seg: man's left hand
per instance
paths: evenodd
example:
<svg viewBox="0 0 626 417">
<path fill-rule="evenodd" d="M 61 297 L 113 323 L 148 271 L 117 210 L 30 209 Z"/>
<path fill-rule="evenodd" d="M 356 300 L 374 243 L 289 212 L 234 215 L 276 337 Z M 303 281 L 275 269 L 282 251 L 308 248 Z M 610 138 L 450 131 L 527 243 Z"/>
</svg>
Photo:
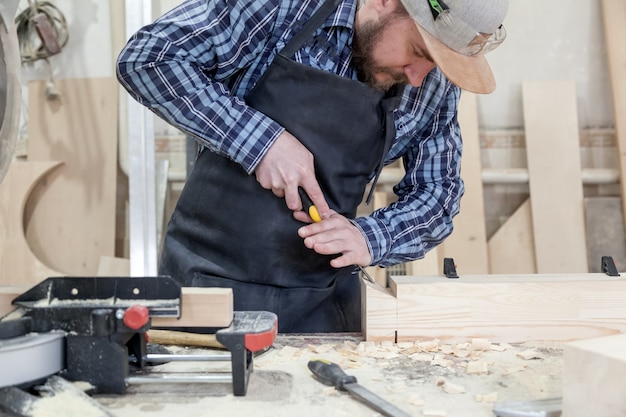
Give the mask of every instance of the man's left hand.
<svg viewBox="0 0 626 417">
<path fill-rule="evenodd" d="M 350 222 L 347 218 L 331 210 L 331 215 L 327 219 L 301 227 L 298 231 L 299 236 L 303 238 L 305 246 L 322 255 L 327 255 L 342 254 L 340 256 L 331 260 L 331 265 L 335 268 L 340 268 L 352 265 L 368 266 L 371 262 L 371 258 L 365 238 L 357 227 Z M 304 222 L 312 222 L 308 215 L 301 211 L 294 213 L 294 217 L 298 220 Z"/>
</svg>

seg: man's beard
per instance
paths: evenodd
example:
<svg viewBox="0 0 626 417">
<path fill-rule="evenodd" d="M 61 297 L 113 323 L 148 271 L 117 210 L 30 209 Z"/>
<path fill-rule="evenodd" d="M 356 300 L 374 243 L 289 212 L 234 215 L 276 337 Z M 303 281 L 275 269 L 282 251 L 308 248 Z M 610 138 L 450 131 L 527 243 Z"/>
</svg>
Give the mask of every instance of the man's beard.
<svg viewBox="0 0 626 417">
<path fill-rule="evenodd" d="M 403 72 L 397 72 L 385 67 L 380 66 L 373 57 L 373 51 L 375 46 L 379 41 L 388 23 L 398 17 L 395 15 L 389 15 L 378 22 L 365 22 L 355 29 L 355 33 L 352 48 L 352 62 L 359 80 L 367 84 L 374 89 L 382 91 L 386 91 L 397 84 L 408 84 L 409 80 Z M 380 81 L 375 78 L 375 74 L 386 74 L 390 77 L 384 81 Z"/>
</svg>

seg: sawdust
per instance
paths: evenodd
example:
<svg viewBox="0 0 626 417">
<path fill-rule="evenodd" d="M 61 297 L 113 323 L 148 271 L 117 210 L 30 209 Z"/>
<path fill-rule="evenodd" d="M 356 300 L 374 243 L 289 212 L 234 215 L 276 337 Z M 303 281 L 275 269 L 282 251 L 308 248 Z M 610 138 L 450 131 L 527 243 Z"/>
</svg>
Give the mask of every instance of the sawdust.
<svg viewBox="0 0 626 417">
<path fill-rule="evenodd" d="M 255 369 L 250 378 L 248 393 L 245 397 L 234 397 L 230 386 L 221 386 L 220 394 L 214 395 L 216 389 L 210 386 L 203 387 L 205 394 L 201 394 L 198 387 L 179 391 L 174 395 L 152 386 L 153 393 L 144 392 L 118 397 L 102 397 L 98 399 L 120 417 L 159 416 L 196 417 L 220 415 L 288 416 L 326 417 L 332 409 L 332 416 L 378 416 L 378 414 L 346 393 L 323 385 L 313 378 L 307 367 L 308 360 L 321 358 L 338 363 L 348 374 L 356 376 L 360 384 L 412 415 L 464 417 L 492 417 L 494 402 L 542 399 L 561 396 L 562 347 L 556 344 L 543 346 L 522 344 L 518 345 L 492 344 L 483 339 L 461 344 L 444 344 L 437 340 L 406 342 L 398 344 L 365 342 L 351 338 L 347 340 L 297 340 L 279 337 L 273 348 L 254 360 Z M 518 354 L 532 349 L 539 354 L 527 356 Z M 200 365 L 187 365 L 198 370 Z M 172 368 L 176 364 L 166 364 Z"/>
</svg>

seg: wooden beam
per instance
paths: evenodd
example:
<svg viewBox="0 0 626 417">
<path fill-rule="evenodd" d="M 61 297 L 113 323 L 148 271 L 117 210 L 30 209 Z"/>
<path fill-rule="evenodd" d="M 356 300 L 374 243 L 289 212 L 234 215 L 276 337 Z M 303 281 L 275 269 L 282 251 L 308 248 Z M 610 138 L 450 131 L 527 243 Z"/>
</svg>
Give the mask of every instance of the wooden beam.
<svg viewBox="0 0 626 417">
<path fill-rule="evenodd" d="M 472 338 L 487 338 L 493 341 L 514 343 L 535 340 L 552 340 L 565 341 L 616 334 L 626 331 L 626 279 L 619 277 L 610 277 L 604 274 L 545 274 L 541 275 L 464 275 L 457 279 L 450 279 L 439 276 L 403 276 L 391 278 L 389 291 L 385 294 L 379 289 L 375 292 L 367 288 L 365 295 L 372 298 L 365 301 L 367 315 L 364 319 L 363 333 L 368 340 L 374 338 L 392 340 L 392 334 L 398 341 L 437 338 L 448 341 L 466 341 Z M 395 302 L 397 307 L 395 312 L 391 307 Z M 378 311 L 377 305 L 383 306 Z"/>
<path fill-rule="evenodd" d="M 588 267 L 583 208 L 583 191 L 579 141 L 579 128 L 575 85 L 575 81 L 552 81 L 548 82 L 526 82 L 522 83 L 524 119 L 529 178 L 529 184 L 537 273 L 588 273 Z"/>
<path fill-rule="evenodd" d="M 182 287 L 182 313 L 180 318 L 152 318 L 152 326 L 161 328 L 176 327 L 226 327 L 231 324 L 233 317 L 233 295 L 231 289 L 221 288 L 208 288 Z M 15 309 L 11 304 L 12 300 L 29 289 L 31 287 L 19 286 L 0 286 L 0 318 Z"/>
<path fill-rule="evenodd" d="M 231 324 L 233 317 L 233 296 L 232 289 L 219 288 L 182 287 L 182 313 L 180 319 L 172 318 L 152 318 L 152 327 L 225 327 Z"/>
<path fill-rule="evenodd" d="M 458 267 L 460 273 L 471 274 L 489 273 L 489 266 L 486 234 L 480 145 L 476 96 L 471 93 L 464 91 L 461 96 L 458 113 L 459 123 L 463 139 L 463 155 L 461 163 L 461 176 L 465 184 L 465 193 L 460 201 L 461 208 L 460 212 L 454 219 L 454 231 L 439 247 L 439 258 L 453 258 Z"/>
<path fill-rule="evenodd" d="M 609 71 L 611 78 L 615 124 L 617 139 L 618 156 L 620 170 L 621 195 L 626 197 L 626 49 L 623 42 L 626 37 L 626 3 L 622 0 L 603 0 L 602 4 L 607 51 Z M 626 204 L 623 204 L 623 214 L 626 219 Z"/>
<path fill-rule="evenodd" d="M 530 201 L 527 199 L 507 220 L 496 232 L 489 240 L 488 244 L 489 252 L 490 274 L 529 274 L 536 273 L 536 266 L 534 245 L 533 241 L 532 220 Z"/>
<path fill-rule="evenodd" d="M 626 415 L 626 396 L 624 396 L 623 381 L 626 370 L 626 335 L 616 335 L 607 337 L 596 338 L 568 343 L 564 346 L 563 387 L 563 416 L 574 417 L 621 417 Z"/>
<path fill-rule="evenodd" d="M 386 340 L 395 340 L 397 325 L 397 301 L 395 296 L 389 288 L 384 288 L 379 285 L 373 284 L 361 279 L 361 295 L 362 301 L 361 305 L 362 311 L 362 327 L 363 337 L 367 340 L 371 341 Z"/>
</svg>

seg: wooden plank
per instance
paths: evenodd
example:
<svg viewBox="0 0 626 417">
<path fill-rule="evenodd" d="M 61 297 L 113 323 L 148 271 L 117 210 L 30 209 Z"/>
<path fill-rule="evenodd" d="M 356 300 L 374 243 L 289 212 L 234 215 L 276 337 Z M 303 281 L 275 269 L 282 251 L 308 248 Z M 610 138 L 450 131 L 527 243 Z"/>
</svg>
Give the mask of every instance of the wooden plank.
<svg viewBox="0 0 626 417">
<path fill-rule="evenodd" d="M 47 182 L 39 184 L 34 190 L 27 206 L 26 237 L 34 253 L 45 263 L 64 274 L 82 276 L 95 275 L 101 256 L 114 256 L 117 159 L 117 102 L 118 86 L 115 78 L 92 78 L 88 79 L 59 79 L 54 82 L 61 96 L 57 99 L 49 100 L 45 97 L 46 80 L 29 83 L 28 161 L 63 161 L 65 165 L 50 175 Z"/>
<path fill-rule="evenodd" d="M 602 256 L 611 256 L 615 263 L 619 272 L 626 269 L 626 246 L 622 205 L 621 197 L 592 197 L 585 200 L 586 232 L 587 236 L 590 272 L 602 272 Z"/>
<path fill-rule="evenodd" d="M 626 3 L 622 0 L 603 0 L 602 5 L 606 42 L 609 70 L 612 87 L 613 104 L 617 143 L 620 172 L 621 195 L 626 197 L 626 48 L 624 48 L 624 39 L 626 39 Z M 625 220 L 626 218 L 626 203 L 622 207 Z"/>
<path fill-rule="evenodd" d="M 490 266 L 489 271 L 492 274 L 529 274 L 536 273 L 536 266 L 532 227 L 532 219 L 530 201 L 526 200 L 496 232 L 491 238 L 488 243 L 489 255 L 489 262 Z"/>
<path fill-rule="evenodd" d="M 107 277 L 113 277 L 117 276 L 119 277 L 130 276 L 130 260 L 127 258 L 118 258 L 116 257 L 102 256 L 98 268 L 97 276 Z"/>
<path fill-rule="evenodd" d="M 460 212 L 454 219 L 454 231 L 440 246 L 440 258 L 453 258 L 458 266 L 459 274 L 475 274 L 488 273 L 489 268 L 483 193 L 482 170 L 476 97 L 470 92 L 463 92 L 460 99 L 458 117 L 463 140 L 463 153 L 461 165 L 461 176 L 465 184 L 465 193 L 460 201 L 461 208 Z"/>
<path fill-rule="evenodd" d="M 152 327 L 225 327 L 231 324 L 233 317 L 233 296 L 232 289 L 222 288 L 182 287 L 182 313 L 180 319 L 170 318 L 152 318 Z"/>
<path fill-rule="evenodd" d="M 523 82 L 523 103 L 531 205 L 536 264 L 538 273 L 587 273 L 588 269 L 583 210 L 583 192 L 579 143 L 579 128 L 574 81 L 553 81 L 549 82 Z"/>
<path fill-rule="evenodd" d="M 0 318 L 6 315 L 16 308 L 12 305 L 12 300 L 16 298 L 19 295 L 23 293 L 31 287 L 25 286 L 0 286 Z"/>
<path fill-rule="evenodd" d="M 390 289 L 361 280 L 361 289 L 362 329 L 364 339 L 371 341 L 390 340 L 395 340 L 397 325 L 397 301 L 395 296 Z"/>
<path fill-rule="evenodd" d="M 180 318 L 152 318 L 152 326 L 156 328 L 181 327 L 226 327 L 231 324 L 233 317 L 233 295 L 231 289 L 221 288 L 208 288 L 182 287 L 182 313 Z M 28 290 L 31 286 L 0 286 L 0 318 L 14 309 L 11 302 L 14 298 Z"/>
<path fill-rule="evenodd" d="M 623 388 L 624 384 L 623 379 L 626 374 L 626 335 L 623 334 L 573 342 L 564 345 L 563 386 L 563 416 L 572 417 L 622 417 L 626 415 L 626 398 Z"/>
<path fill-rule="evenodd" d="M 371 332 L 377 336 L 393 334 L 393 316 L 397 321 L 397 340 L 412 340 L 426 338 L 436 338 L 450 342 L 466 341 L 472 338 L 486 338 L 493 341 L 514 343 L 535 340 L 552 340 L 565 341 L 616 334 L 626 331 L 626 279 L 599 274 L 535 274 L 531 275 L 465 275 L 458 279 L 449 279 L 438 276 L 422 277 L 401 276 L 390 278 L 390 293 L 386 294 L 387 298 L 396 298 L 397 312 L 387 311 L 394 300 L 382 299 L 382 294 L 378 294 L 376 302 L 384 306 L 380 312 L 371 304 L 367 311 L 375 321 L 377 328 Z M 365 317 L 364 334 L 370 334 L 370 317 Z"/>
<path fill-rule="evenodd" d="M 0 185 L 0 228 L 2 232 L 0 236 L 0 285 L 33 285 L 51 276 L 60 274 L 46 264 L 33 253 L 26 239 L 23 228 L 24 220 L 24 208 L 35 184 L 56 168 L 60 166 L 61 162 L 29 162 L 13 161 L 6 176 Z"/>
<path fill-rule="evenodd" d="M 383 287 L 387 287 L 387 269 L 377 266 L 370 266 L 366 268 L 367 273 L 374 279 L 377 284 Z M 387 192 L 381 188 L 374 191 L 372 200 L 373 206 L 373 210 L 376 210 L 387 207 L 389 203 Z"/>
</svg>

